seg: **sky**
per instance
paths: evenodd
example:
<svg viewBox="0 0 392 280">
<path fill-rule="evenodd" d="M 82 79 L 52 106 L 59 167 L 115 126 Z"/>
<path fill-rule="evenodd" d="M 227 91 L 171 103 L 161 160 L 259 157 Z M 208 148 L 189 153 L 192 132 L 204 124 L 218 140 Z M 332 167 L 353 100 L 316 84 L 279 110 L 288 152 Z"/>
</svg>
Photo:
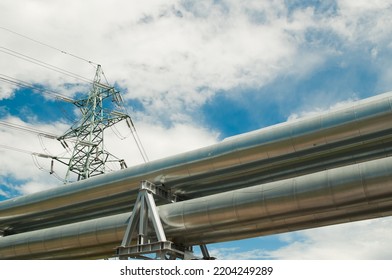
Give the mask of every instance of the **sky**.
<svg viewBox="0 0 392 280">
<path fill-rule="evenodd" d="M 85 80 L 93 80 L 96 64 L 100 64 L 109 83 L 120 90 L 150 160 L 156 159 L 203 147 L 218 142 L 227 137 L 327 110 L 340 104 L 344 104 L 392 90 L 392 0 L 325 0 L 301 1 L 211 0 L 191 1 L 187 0 L 147 1 L 114 0 L 110 1 L 79 0 L 1 0 L 0 6 L 0 121 L 25 126 L 59 135 L 65 132 L 78 117 L 77 111 L 70 104 L 54 99 L 41 91 L 28 89 L 5 82 L 9 77 L 32 84 L 36 87 L 70 97 L 76 97 L 90 89 Z M 384 218 L 232 242 L 209 245 L 211 255 L 221 259 L 392 259 L 392 218 Z M 57 187 L 63 184 L 54 176 L 49 174 L 50 160 L 32 156 L 29 152 L 57 155 L 65 151 L 57 141 L 0 125 L 0 200 Z M 106 134 L 108 150 L 118 156 L 124 157 L 129 166 L 141 163 L 142 159 L 126 126 L 122 124 Z M 55 175 L 62 176 L 65 167 L 55 163 Z"/>
</svg>

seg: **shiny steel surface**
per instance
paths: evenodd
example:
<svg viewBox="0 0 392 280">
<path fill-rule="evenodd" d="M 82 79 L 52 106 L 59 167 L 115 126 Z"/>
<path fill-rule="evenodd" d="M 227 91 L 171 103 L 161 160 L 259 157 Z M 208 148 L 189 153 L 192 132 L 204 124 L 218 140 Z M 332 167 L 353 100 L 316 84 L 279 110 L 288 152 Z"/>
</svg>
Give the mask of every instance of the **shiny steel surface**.
<svg viewBox="0 0 392 280">
<path fill-rule="evenodd" d="M 392 149 L 392 113 L 391 104 L 392 92 L 360 101 L 351 106 L 334 110 L 324 114 L 277 125 L 227 139 L 217 144 L 201 149 L 136 166 L 116 172 L 88 179 L 49 190 L 0 202 L 0 229 L 9 234 L 18 233 L 131 211 L 140 181 L 147 180 L 156 183 L 161 183 L 186 199 L 190 199 L 280 180 L 311 173 L 326 169 L 379 158 L 391 155 Z"/>
<path fill-rule="evenodd" d="M 158 210 L 168 239 L 183 244 L 202 244 L 253 237 L 352 221 L 387 216 L 392 214 L 392 157 L 365 162 L 265 184 L 203 197 L 181 202 L 159 206 Z M 13 235 L 0 238 L 0 259 L 41 259 L 94 258 L 112 255 L 115 247 L 121 243 L 126 225 L 131 214 L 127 213 L 46 229 Z"/>
</svg>

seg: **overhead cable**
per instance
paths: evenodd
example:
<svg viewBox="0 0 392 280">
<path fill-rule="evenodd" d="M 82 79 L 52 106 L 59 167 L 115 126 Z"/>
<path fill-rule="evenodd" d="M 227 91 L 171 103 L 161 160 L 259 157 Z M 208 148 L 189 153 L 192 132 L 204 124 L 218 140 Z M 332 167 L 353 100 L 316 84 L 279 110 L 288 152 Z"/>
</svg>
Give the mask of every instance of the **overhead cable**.
<svg viewBox="0 0 392 280">
<path fill-rule="evenodd" d="M 131 118 L 130 117 L 126 119 L 126 122 L 132 133 L 132 135 L 139 150 L 144 162 L 146 162 L 145 163 L 149 161 L 149 159 L 141 141 L 135 127 Z"/>
<path fill-rule="evenodd" d="M 59 73 L 65 75 L 69 76 L 76 79 L 92 84 L 92 80 L 67 70 L 61 68 L 42 61 L 29 56 L 2 46 L 0 46 L 0 52 L 2 52 L 9 55 L 29 62 L 45 68 Z"/>
<path fill-rule="evenodd" d="M 34 152 L 22 149 L 0 144 L 0 148 L 5 149 L 6 149 L 22 153 L 29 154 L 31 155 L 40 157 L 45 158 L 56 158 L 50 155 Z"/>
<path fill-rule="evenodd" d="M 21 87 L 28 88 L 34 90 L 39 91 L 45 94 L 51 95 L 56 98 L 70 103 L 74 103 L 75 101 L 74 100 L 55 91 L 47 89 L 44 89 L 28 82 L 5 75 L 0 73 L 0 81 L 15 85 Z"/>
<path fill-rule="evenodd" d="M 8 32 L 18 36 L 36 43 L 46 47 L 57 51 L 63 54 L 68 55 L 77 59 L 88 63 L 95 66 L 96 67 L 98 64 L 90 60 L 71 53 L 58 48 L 43 42 L 32 38 L 28 36 L 22 34 L 12 30 L 11 29 L 0 26 L 0 30 L 1 29 Z"/>
<path fill-rule="evenodd" d="M 6 126 L 10 128 L 21 130 L 32 133 L 37 134 L 37 135 L 52 139 L 56 139 L 59 137 L 55 135 L 50 133 L 44 132 L 39 130 L 24 126 L 16 124 L 8 123 L 9 122 L 0 121 L 0 125 Z"/>
</svg>

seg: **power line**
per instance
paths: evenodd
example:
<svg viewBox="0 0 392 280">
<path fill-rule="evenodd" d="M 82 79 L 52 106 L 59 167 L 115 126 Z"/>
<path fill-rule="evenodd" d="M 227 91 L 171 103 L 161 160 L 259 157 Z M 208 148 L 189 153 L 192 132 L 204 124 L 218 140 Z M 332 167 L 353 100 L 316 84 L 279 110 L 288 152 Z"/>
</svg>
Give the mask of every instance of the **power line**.
<svg viewBox="0 0 392 280">
<path fill-rule="evenodd" d="M 4 30 L 8 32 L 18 36 L 36 43 L 46 47 L 57 51 L 63 54 L 68 55 L 75 58 L 88 63 L 96 67 L 99 65 L 98 64 L 92 61 L 79 56 L 74 54 L 70 53 L 58 48 L 43 42 L 32 38 L 28 36 L 22 34 L 12 30 L 11 29 L 0 26 L 0 29 Z"/>
<path fill-rule="evenodd" d="M 92 80 L 72 72 L 53 65 L 34 58 L 12 50 L 11 49 L 0 46 L 0 52 L 2 52 L 9 55 L 29 62 L 45 68 L 71 77 L 82 81 L 85 82 L 92 84 Z"/>
<path fill-rule="evenodd" d="M 45 158 L 48 159 L 52 159 L 51 168 L 49 172 L 52 175 L 57 179 L 62 182 L 64 182 L 56 173 L 53 169 L 53 160 L 59 160 L 59 158 L 50 155 L 39 153 L 33 152 L 26 150 L 13 147 L 5 145 L 1 145 L 0 143 L 0 149 L 5 149 L 13 151 L 27 154 L 31 155 L 34 164 L 40 171 L 44 171 L 46 172 L 49 170 L 45 170 L 39 163 L 37 159 L 37 157 Z"/>
<path fill-rule="evenodd" d="M 56 98 L 70 103 L 74 103 L 75 101 L 74 100 L 59 93 L 55 91 L 47 89 L 44 89 L 28 82 L 5 75 L 0 73 L 0 81 L 2 81 L 11 84 L 21 87 L 27 88 L 38 91 L 42 92 L 42 93 L 50 95 Z"/>
<path fill-rule="evenodd" d="M 149 159 L 137 131 L 135 126 L 130 116 L 122 98 L 120 94 L 115 94 L 115 104 L 123 110 L 128 116 L 126 122 L 131 131 L 131 133 L 144 162 L 148 162 Z M 0 74 L 0 81 L 6 82 L 18 86 L 40 91 L 46 94 L 53 96 L 58 99 L 71 103 L 75 104 L 76 101 L 72 99 L 62 95 L 52 90 L 43 89 L 32 84 L 28 82 L 24 81 L 2 74 Z M 96 84 L 105 88 L 114 89 L 106 85 L 100 83 Z M 42 135 L 46 134 L 43 131 Z M 105 78 L 107 83 L 106 76 Z"/>
<path fill-rule="evenodd" d="M 126 122 L 132 133 L 132 135 L 136 144 L 143 159 L 143 160 L 145 163 L 149 161 L 149 159 L 145 150 L 140 139 L 136 129 L 131 118 L 130 117 L 126 119 Z"/>
<path fill-rule="evenodd" d="M 44 132 L 39 130 L 24 126 L 10 123 L 2 121 L 0 121 L 0 125 L 2 125 L 10 128 L 24 131 L 35 134 L 39 136 L 43 136 L 50 139 L 56 139 L 59 137 L 55 135 L 50 133 Z"/>
<path fill-rule="evenodd" d="M 46 151 L 48 150 L 45 148 L 43 143 L 41 137 L 45 137 L 49 139 L 55 140 L 59 140 L 60 143 L 63 147 L 69 154 L 70 150 L 70 149 L 67 143 L 63 140 L 62 141 L 58 139 L 60 137 L 57 135 L 53 134 L 42 131 L 37 129 L 33 129 L 33 128 L 15 124 L 10 123 L 2 121 L 0 121 L 0 124 L 9 128 L 23 131 L 31 133 L 37 135 L 41 144 L 42 148 Z M 75 140 L 71 139 L 68 140 L 71 142 L 75 142 Z"/>
<path fill-rule="evenodd" d="M 34 152 L 22 149 L 0 144 L 0 148 L 6 149 L 18 152 L 32 155 L 44 158 L 56 158 L 50 155 Z"/>
<path fill-rule="evenodd" d="M 4 53 L 40 66 L 48 69 L 83 81 L 92 84 L 106 90 L 108 95 L 106 96 L 112 95 L 115 102 L 126 114 L 120 117 L 118 115 L 117 118 L 125 118 L 127 124 L 131 131 L 132 135 L 144 161 L 146 162 L 149 160 L 138 134 L 131 118 L 128 113 L 123 100 L 122 101 L 121 95 L 113 90 L 114 88 L 109 85 L 106 75 L 102 72 L 103 76 L 106 81 L 107 85 L 100 83 L 100 79 L 95 79 L 92 81 L 84 77 L 67 70 L 58 67 L 13 50 L 0 46 L 0 51 Z M 78 106 L 83 106 L 70 98 L 69 98 L 56 93 L 52 91 L 44 90 L 30 83 L 26 82 L 4 75 L 0 74 L 0 81 L 6 82 L 15 85 L 29 88 L 34 90 L 38 90 L 48 94 L 53 95 L 57 98 L 70 102 Z M 98 64 L 91 61 L 58 48 L 43 42 L 1 26 L 0 29 L 1 29 L 46 47 L 57 51 L 96 66 L 97 73 L 101 70 L 101 66 Z M 116 118 L 110 121 L 115 122 Z M 62 139 L 57 139 L 64 145 L 61 141 Z"/>
<path fill-rule="evenodd" d="M 125 103 L 123 99 L 121 94 L 115 94 L 114 97 L 115 104 L 117 105 L 119 109 L 123 111 L 128 117 L 126 120 L 127 125 L 130 129 L 132 135 L 143 160 L 145 163 L 149 161 L 148 155 L 147 154 L 142 143 L 135 126 L 125 105 Z M 107 79 L 104 73 L 102 72 L 103 75 L 107 83 L 109 84 Z"/>
</svg>

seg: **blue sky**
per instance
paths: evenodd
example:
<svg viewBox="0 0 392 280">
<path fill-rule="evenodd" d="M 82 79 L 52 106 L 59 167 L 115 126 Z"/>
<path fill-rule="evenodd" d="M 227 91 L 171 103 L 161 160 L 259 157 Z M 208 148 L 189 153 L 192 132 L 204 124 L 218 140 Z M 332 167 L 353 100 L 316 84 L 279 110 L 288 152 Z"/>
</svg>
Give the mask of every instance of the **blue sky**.
<svg viewBox="0 0 392 280">
<path fill-rule="evenodd" d="M 83 81 L 48 69 L 45 65 L 53 65 L 89 79 L 93 78 L 95 69 L 83 59 L 102 64 L 106 77 L 121 90 L 150 159 L 156 159 L 216 143 L 224 138 L 331 108 L 338 104 L 350 102 L 392 90 L 392 2 L 387 0 L 271 1 L 234 0 L 204 1 L 150 1 L 141 4 L 134 1 L 118 0 L 97 4 L 92 0 L 81 1 L 69 0 L 65 7 L 62 1 L 23 0 L 19 1 L 4 0 L 0 4 L 0 74 L 72 97 L 88 89 Z M 392 219 L 381 219 L 241 241 L 210 245 L 211 251 L 220 258 L 333 259 L 392 259 L 390 230 Z M 72 106 L 49 98 L 41 93 L 16 87 L 0 80 L 0 120 L 59 134 L 63 133 L 77 116 Z M 0 152 L 0 200 L 58 186 L 62 183 L 48 174 L 49 161 L 37 158 L 35 163 L 30 155 L 2 148 Z M 0 144 L 35 152 L 57 154 L 62 153 L 62 146 L 51 140 L 0 126 Z M 141 159 L 131 138 L 119 139 L 114 132 L 108 132 L 108 147 L 114 154 L 125 157 L 129 165 L 141 163 Z M 118 130 L 122 136 L 130 136 L 125 127 L 119 126 Z M 61 166 L 55 166 L 60 175 L 63 170 Z"/>
</svg>

